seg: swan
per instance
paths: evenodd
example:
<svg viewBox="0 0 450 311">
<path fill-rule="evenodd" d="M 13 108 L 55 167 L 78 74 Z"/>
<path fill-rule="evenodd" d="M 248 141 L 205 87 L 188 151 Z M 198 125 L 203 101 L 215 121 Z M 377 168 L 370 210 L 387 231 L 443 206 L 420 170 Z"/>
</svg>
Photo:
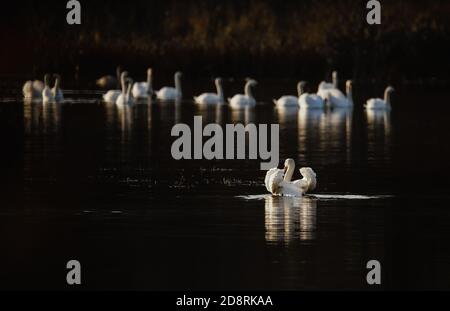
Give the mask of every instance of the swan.
<svg viewBox="0 0 450 311">
<path fill-rule="evenodd" d="M 120 87 L 121 67 L 119 65 L 116 69 L 116 77 L 110 75 L 104 76 L 96 80 L 96 85 L 101 88 L 104 89 L 116 89 L 120 88 Z"/>
<path fill-rule="evenodd" d="M 182 99 L 182 95 L 181 82 L 182 73 L 180 72 L 176 72 L 174 77 L 175 81 L 175 87 L 164 87 L 158 91 L 156 92 L 157 98 L 158 99 L 164 101 L 177 101 Z"/>
<path fill-rule="evenodd" d="M 153 95 L 152 80 L 152 69 L 148 67 L 147 72 L 147 81 L 145 82 L 136 82 L 133 84 L 132 93 L 133 97 L 137 99 L 147 99 Z"/>
<path fill-rule="evenodd" d="M 297 85 L 297 89 L 298 95 L 299 97 L 296 97 L 291 95 L 283 96 L 277 100 L 275 99 L 273 100 L 274 104 L 278 107 L 296 107 L 298 106 L 298 102 L 300 96 L 302 93 L 302 89 L 303 85 L 300 81 Z"/>
<path fill-rule="evenodd" d="M 322 81 L 319 85 L 317 94 L 322 97 L 323 100 L 326 100 L 329 91 L 334 89 L 338 89 L 338 73 L 337 71 L 333 71 L 332 76 L 332 83 L 327 83 L 326 81 Z"/>
<path fill-rule="evenodd" d="M 391 96 L 394 91 L 395 91 L 393 87 L 392 86 L 388 86 L 385 90 L 384 95 L 384 99 L 377 98 L 373 98 L 368 100 L 367 101 L 365 108 L 371 110 L 390 110 L 391 108 Z"/>
<path fill-rule="evenodd" d="M 116 102 L 118 97 L 121 95 L 122 91 L 123 90 L 117 89 L 113 90 L 109 90 L 107 93 L 103 94 L 103 98 L 104 102 L 109 103 L 114 103 Z M 126 83 L 126 79 L 128 75 L 128 73 L 129 72 L 126 71 L 122 72 L 120 77 L 121 85 L 121 89 Z"/>
<path fill-rule="evenodd" d="M 316 187 L 317 183 L 316 174 L 310 167 L 300 168 L 300 172 L 304 178 L 295 181 L 291 181 L 293 175 L 295 170 L 295 161 L 292 159 L 286 159 L 284 166 L 284 170 L 274 168 L 268 171 L 265 178 L 265 185 L 267 190 L 274 195 L 281 196 L 295 196 L 297 197 L 302 196 L 308 192 L 313 191 Z"/>
<path fill-rule="evenodd" d="M 346 95 L 345 95 L 338 89 L 336 89 L 328 90 L 328 92 L 326 100 L 328 105 L 333 108 L 346 108 L 353 107 L 353 99 L 352 95 L 353 83 L 351 80 L 347 80 L 346 83 Z"/>
<path fill-rule="evenodd" d="M 42 96 L 43 102 L 47 103 L 54 102 L 54 96 L 50 87 L 50 75 L 48 74 L 46 74 L 44 78 L 44 88 L 42 92 Z"/>
<path fill-rule="evenodd" d="M 119 106 L 130 105 L 134 103 L 131 92 L 133 81 L 132 79 L 128 77 L 122 81 L 122 91 L 120 95 L 118 97 L 115 104 Z"/>
<path fill-rule="evenodd" d="M 208 105 L 219 104 L 224 104 L 224 94 L 222 84 L 222 80 L 221 78 L 217 78 L 216 77 L 215 82 L 217 93 L 204 93 L 194 98 L 195 103 L 200 104 Z"/>
<path fill-rule="evenodd" d="M 299 83 L 299 94 L 298 105 L 303 109 L 323 109 L 324 107 L 324 101 L 319 95 L 315 94 L 311 94 L 304 92 L 304 87 L 306 83 L 306 82 L 303 81 Z"/>
<path fill-rule="evenodd" d="M 55 74 L 55 82 L 54 86 L 51 91 L 55 102 L 61 102 L 65 99 L 64 98 L 63 92 L 60 87 L 61 83 L 61 77 L 59 74 Z"/>
<path fill-rule="evenodd" d="M 239 94 L 235 95 L 231 98 L 228 99 L 231 107 L 234 108 L 253 107 L 256 105 L 256 101 L 252 94 L 251 88 L 257 85 L 257 81 L 251 79 L 249 80 L 248 80 L 245 86 L 245 95 Z"/>
<path fill-rule="evenodd" d="M 43 82 L 39 80 L 30 81 L 32 80 L 25 82 L 22 89 L 24 98 L 27 99 L 41 99 L 42 97 L 42 92 L 45 86 Z"/>
</svg>

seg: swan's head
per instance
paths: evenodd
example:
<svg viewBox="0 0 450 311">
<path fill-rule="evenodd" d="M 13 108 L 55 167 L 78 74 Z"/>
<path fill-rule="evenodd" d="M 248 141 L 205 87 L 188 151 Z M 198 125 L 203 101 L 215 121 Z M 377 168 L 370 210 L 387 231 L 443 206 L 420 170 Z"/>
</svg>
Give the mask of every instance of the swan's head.
<svg viewBox="0 0 450 311">
<path fill-rule="evenodd" d="M 56 82 L 59 84 L 61 81 L 61 75 L 59 74 L 53 74 L 53 78 L 54 77 Z"/>
<path fill-rule="evenodd" d="M 215 84 L 218 85 L 222 85 L 222 78 L 219 77 L 215 79 Z"/>
<path fill-rule="evenodd" d="M 353 81 L 351 80 L 347 80 L 346 83 L 346 88 L 347 94 L 351 93 L 351 92 L 353 88 Z"/>
<path fill-rule="evenodd" d="M 126 80 L 127 76 L 128 78 L 129 73 L 127 71 L 123 71 L 121 74 L 121 80 Z"/>
<path fill-rule="evenodd" d="M 300 81 L 299 83 L 298 81 L 297 88 L 298 94 L 299 96 L 305 93 L 306 83 L 307 85 L 306 81 Z"/>
<path fill-rule="evenodd" d="M 386 93 L 390 94 L 394 92 L 395 92 L 395 90 L 392 86 L 388 86 L 385 91 Z"/>
<path fill-rule="evenodd" d="M 182 73 L 179 71 L 175 73 L 175 77 L 176 79 L 180 79 L 182 77 Z"/>
<path fill-rule="evenodd" d="M 150 76 L 152 75 L 152 68 L 148 68 L 147 71 L 147 75 Z"/>
<path fill-rule="evenodd" d="M 44 76 L 44 80 L 45 86 L 49 86 L 50 82 L 50 74 L 45 74 Z"/>
<path fill-rule="evenodd" d="M 332 77 L 333 79 L 337 79 L 338 77 L 338 73 L 336 70 L 332 72 Z"/>
<path fill-rule="evenodd" d="M 288 160 L 287 158 L 284 164 L 284 172 L 286 173 L 289 168 L 295 167 L 295 161 L 293 159 L 289 158 Z"/>
</svg>

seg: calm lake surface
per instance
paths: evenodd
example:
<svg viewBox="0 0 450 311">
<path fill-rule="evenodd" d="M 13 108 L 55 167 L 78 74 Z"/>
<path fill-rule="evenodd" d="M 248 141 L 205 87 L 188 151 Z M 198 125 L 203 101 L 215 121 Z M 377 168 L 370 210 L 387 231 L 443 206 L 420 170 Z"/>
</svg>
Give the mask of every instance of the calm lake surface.
<svg viewBox="0 0 450 311">
<path fill-rule="evenodd" d="M 392 113 L 367 113 L 360 107 L 366 98 L 382 94 L 384 88 L 366 87 L 363 92 L 355 85 L 355 108 L 351 110 L 306 111 L 302 110 L 278 110 L 268 103 L 249 110 L 232 110 L 227 107 L 201 108 L 188 101 L 179 104 L 141 103 L 123 108 L 100 102 L 100 93 L 67 91 L 65 104 L 22 103 L 18 94 L 22 81 L 14 81 L 15 89 L 9 85 L 0 90 L 0 165 L 2 186 L 0 190 L 0 289 L 66 289 L 66 263 L 73 258 L 82 264 L 82 289 L 199 290 L 243 289 L 251 290 L 344 289 L 371 289 L 366 282 L 366 263 L 374 258 L 382 263 L 382 289 L 450 289 L 450 240 L 448 115 L 450 100 L 446 92 L 432 92 L 408 88 L 398 89 Z M 291 156 L 298 165 L 313 167 L 318 176 L 318 187 L 314 194 L 303 198 L 280 198 L 267 195 L 264 185 L 265 172 L 259 170 L 260 161 L 174 161 L 171 156 L 171 127 L 177 123 L 193 124 L 193 115 L 202 115 L 205 123 L 280 123 L 280 162 Z M 295 81 L 282 81 L 277 84 L 260 82 L 255 95 L 267 103 L 275 96 L 295 92 Z M 189 84 L 186 97 L 214 89 L 210 80 Z M 241 90 L 241 81 L 227 90 L 227 96 Z"/>
</svg>

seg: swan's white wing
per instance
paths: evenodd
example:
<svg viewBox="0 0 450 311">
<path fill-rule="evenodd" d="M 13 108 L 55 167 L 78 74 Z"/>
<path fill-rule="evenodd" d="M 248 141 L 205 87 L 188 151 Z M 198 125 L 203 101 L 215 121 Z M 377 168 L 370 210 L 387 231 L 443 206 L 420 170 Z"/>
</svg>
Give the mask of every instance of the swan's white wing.
<svg viewBox="0 0 450 311">
<path fill-rule="evenodd" d="M 132 93 L 133 97 L 136 98 L 148 98 L 148 86 L 147 82 L 137 82 L 133 84 Z"/>
<path fill-rule="evenodd" d="M 284 96 L 279 99 L 275 101 L 275 104 L 280 107 L 286 107 L 297 106 L 298 104 L 298 98 L 294 96 Z"/>
<path fill-rule="evenodd" d="M 177 100 L 179 97 L 179 93 L 177 89 L 172 87 L 165 87 L 163 88 L 157 92 L 157 98 L 161 100 Z"/>
<path fill-rule="evenodd" d="M 315 94 L 311 94 L 305 93 L 306 94 L 302 94 L 299 99 L 299 104 L 301 107 L 308 108 L 323 108 L 324 103 L 322 98 L 319 96 Z"/>
<path fill-rule="evenodd" d="M 222 98 L 216 94 L 214 93 L 204 93 L 199 96 L 194 98 L 195 102 L 199 104 L 207 104 L 205 105 L 214 104 L 219 104 L 223 102 Z"/>
<path fill-rule="evenodd" d="M 281 182 L 282 184 L 284 177 L 284 171 L 276 168 L 272 168 L 274 169 L 271 169 L 266 173 L 265 182 L 266 189 L 271 193 L 274 194 L 279 194 Z"/>
<path fill-rule="evenodd" d="M 378 109 L 388 109 L 388 106 L 384 100 L 379 98 L 375 98 L 373 99 L 369 99 L 366 104 L 366 108 L 369 109 L 377 110 Z"/>
</svg>

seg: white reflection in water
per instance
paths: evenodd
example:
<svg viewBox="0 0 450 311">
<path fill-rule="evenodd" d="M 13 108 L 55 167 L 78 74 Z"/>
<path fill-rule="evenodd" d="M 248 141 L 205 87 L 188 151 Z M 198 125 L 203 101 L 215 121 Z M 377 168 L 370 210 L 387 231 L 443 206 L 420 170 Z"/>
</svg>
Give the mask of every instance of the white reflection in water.
<svg viewBox="0 0 450 311">
<path fill-rule="evenodd" d="M 30 134 L 33 133 L 45 133 L 43 134 L 55 133 L 59 131 L 61 123 L 62 104 L 25 101 L 24 104 L 24 120 L 25 132 Z"/>
<path fill-rule="evenodd" d="M 265 238 L 267 243 L 279 243 L 288 244 L 293 241 L 297 240 L 304 241 L 310 241 L 315 240 L 316 236 L 317 208 L 317 200 L 307 197 L 296 198 L 292 197 L 285 197 L 265 196 Z"/>
<path fill-rule="evenodd" d="M 240 123 L 246 125 L 250 123 L 255 123 L 255 108 L 251 107 L 244 107 L 246 108 L 238 109 L 230 109 L 231 122 L 234 123 Z"/>
<path fill-rule="evenodd" d="M 390 147 L 391 125 L 391 120 L 390 111 L 378 110 L 366 110 L 367 125 L 368 133 L 368 150 L 369 160 L 375 160 L 379 161 L 380 159 L 389 160 L 390 158 Z"/>
<path fill-rule="evenodd" d="M 280 125 L 280 129 L 287 129 L 294 128 L 294 130 L 297 126 L 297 115 L 299 110 L 298 107 L 276 107 L 275 109 L 277 113 L 278 118 L 278 122 Z"/>
<path fill-rule="evenodd" d="M 224 115 L 225 113 L 226 105 L 196 105 L 195 107 L 196 111 L 196 115 L 201 115 L 203 118 L 203 122 L 206 124 L 214 123 L 219 124 L 224 124 L 225 122 Z"/>
</svg>

